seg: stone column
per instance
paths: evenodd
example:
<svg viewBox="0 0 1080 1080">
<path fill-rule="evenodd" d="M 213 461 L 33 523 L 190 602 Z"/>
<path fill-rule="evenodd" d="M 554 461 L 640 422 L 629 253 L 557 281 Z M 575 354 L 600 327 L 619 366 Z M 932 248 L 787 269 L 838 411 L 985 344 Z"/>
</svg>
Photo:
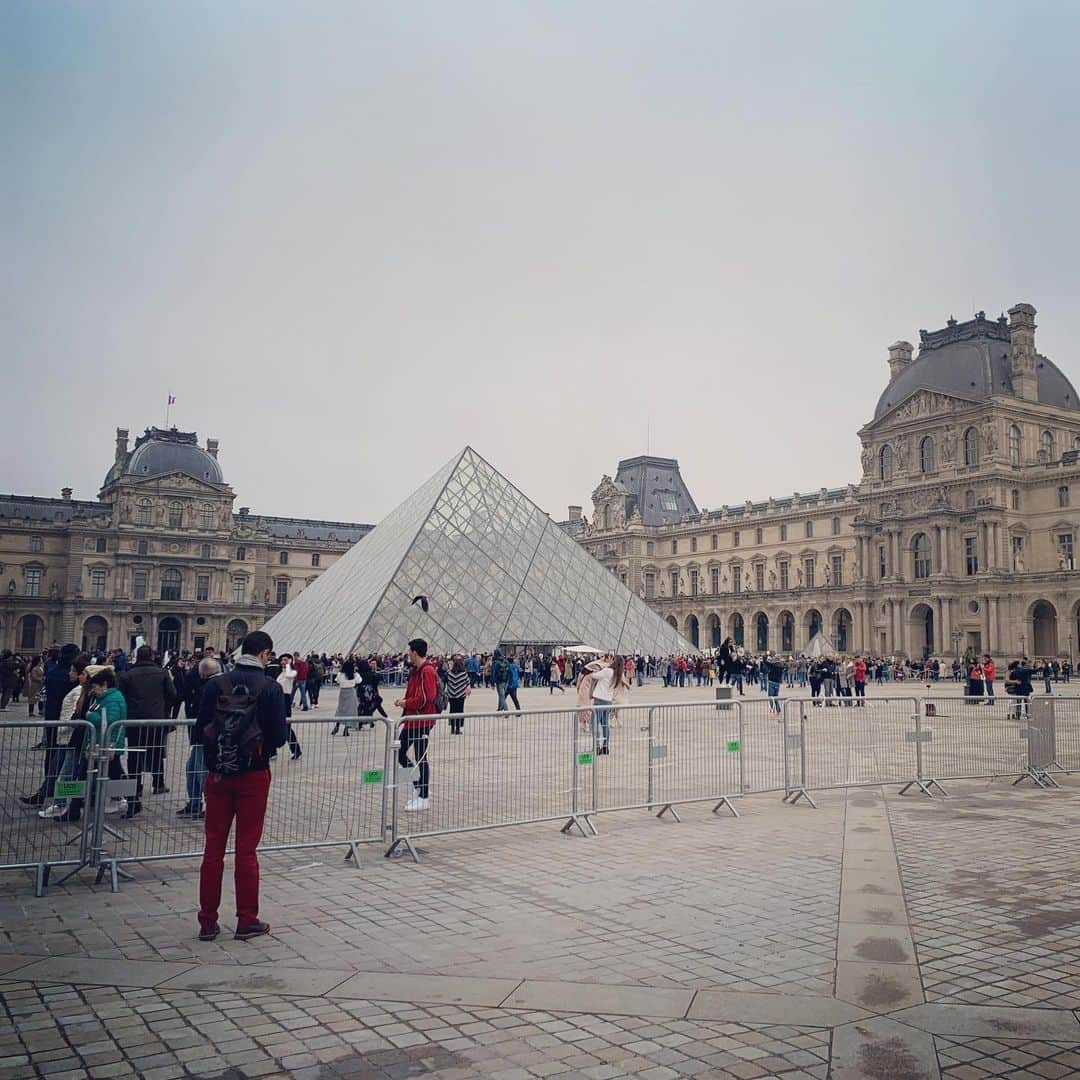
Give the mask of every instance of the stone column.
<svg viewBox="0 0 1080 1080">
<path fill-rule="evenodd" d="M 949 544 L 950 538 L 949 527 L 946 525 L 940 528 L 941 573 L 949 573 Z"/>
</svg>

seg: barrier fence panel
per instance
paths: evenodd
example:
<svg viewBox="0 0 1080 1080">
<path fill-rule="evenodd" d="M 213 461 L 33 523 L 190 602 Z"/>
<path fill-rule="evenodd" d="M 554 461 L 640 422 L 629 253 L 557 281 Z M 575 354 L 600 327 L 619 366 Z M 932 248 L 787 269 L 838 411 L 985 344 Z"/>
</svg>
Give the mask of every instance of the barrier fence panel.
<svg viewBox="0 0 1080 1080">
<path fill-rule="evenodd" d="M 340 845 L 354 855 L 356 844 L 381 842 L 384 836 L 385 792 L 388 733 L 387 722 L 377 716 L 374 726 L 350 724 L 349 736 L 331 734 L 335 719 L 294 718 L 290 726 L 295 740 L 280 749 L 271 763 L 271 785 L 259 851 Z M 204 836 L 202 807 L 206 773 L 202 763 L 202 747 L 191 743 L 192 720 L 182 718 L 110 725 L 106 746 L 126 740 L 126 745 L 113 754 L 112 776 L 126 778 L 136 789 L 121 802 L 114 797 L 124 785 L 120 780 L 109 794 L 104 819 L 109 828 L 102 840 L 103 861 L 125 862 L 202 856 Z M 298 758 L 291 756 L 294 745 L 302 751 Z M 117 740 L 121 726 L 125 740 Z M 232 833 L 228 850 L 234 850 Z"/>
<path fill-rule="evenodd" d="M 785 765 L 785 749 L 783 712 L 787 704 L 783 698 L 740 702 L 740 744 L 737 755 L 742 793 L 786 792 Z M 725 749 L 731 753 L 732 747 L 726 744 Z"/>
<path fill-rule="evenodd" d="M 397 724 L 393 741 L 390 795 L 392 838 L 388 856 L 402 847 L 419 860 L 411 841 L 415 838 L 536 822 L 563 820 L 585 832 L 585 813 L 591 809 L 596 760 L 591 731 L 579 735 L 577 707 L 532 712 L 498 712 L 462 714 L 459 734 L 453 734 L 458 722 L 444 713 L 426 736 Z"/>
<path fill-rule="evenodd" d="M 1027 775 L 1029 766 L 1027 739 L 1029 719 L 1027 701 L 1006 695 L 998 695 L 994 699 L 959 697 L 927 697 L 919 702 L 922 713 L 920 721 L 925 737 L 921 745 L 924 779 L 935 781 L 972 778 L 1017 777 Z"/>
<path fill-rule="evenodd" d="M 1054 695 L 1041 698 L 1032 698 L 1032 704 L 1039 700 L 1052 702 L 1053 738 L 1052 756 L 1050 760 L 1039 762 L 1039 766 L 1047 770 L 1054 770 L 1067 773 L 1080 771 L 1080 698 Z"/>
<path fill-rule="evenodd" d="M 345 845 L 355 858 L 355 845 L 383 842 L 387 810 L 384 787 L 387 777 L 390 723 L 378 716 L 358 727 L 350 720 L 349 735 L 332 733 L 341 720 L 300 718 L 294 715 L 290 726 L 302 756 L 294 758 L 290 743 L 280 749 L 271 766 L 272 782 L 260 851 Z"/>
<path fill-rule="evenodd" d="M 577 731 L 577 755 L 582 779 L 586 786 L 590 814 L 650 806 L 649 780 L 650 764 L 655 762 L 653 743 L 650 736 L 650 719 L 655 706 L 616 706 L 579 709 Z M 592 756 L 590 762 L 583 764 L 582 753 Z"/>
<path fill-rule="evenodd" d="M 743 721 L 740 703 L 715 702 L 662 705 L 652 707 L 649 725 L 651 737 L 648 748 L 649 804 L 660 807 L 658 817 L 669 811 L 679 821 L 675 806 L 682 803 L 712 801 L 714 811 L 725 805 L 737 817 L 737 812 L 730 800 L 744 793 Z"/>
<path fill-rule="evenodd" d="M 914 698 L 859 698 L 837 697 L 787 701 L 785 709 L 788 747 L 788 795 L 793 803 L 813 790 L 911 782 L 917 780 L 916 702 Z"/>
<path fill-rule="evenodd" d="M 0 869 L 35 869 L 35 893 L 40 896 L 48 882 L 50 867 L 78 866 L 88 846 L 88 816 L 79 804 L 86 797 L 88 757 L 94 746 L 95 730 L 85 719 L 64 724 L 37 720 L 0 722 Z"/>
</svg>

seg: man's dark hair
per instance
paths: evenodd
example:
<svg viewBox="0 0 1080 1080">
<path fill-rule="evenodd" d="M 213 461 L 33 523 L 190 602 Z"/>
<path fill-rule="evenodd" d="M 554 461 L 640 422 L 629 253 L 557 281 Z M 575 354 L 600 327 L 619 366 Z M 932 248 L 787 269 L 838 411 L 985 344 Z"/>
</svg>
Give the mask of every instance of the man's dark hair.
<svg viewBox="0 0 1080 1080">
<path fill-rule="evenodd" d="M 273 650 L 273 642 L 270 636 L 263 631 L 256 630 L 247 634 L 243 640 L 241 647 L 242 654 L 256 656 L 265 650 Z"/>
<path fill-rule="evenodd" d="M 136 662 L 147 661 L 153 661 L 154 657 L 154 650 L 150 645 L 145 644 L 138 647 L 136 654 Z"/>
<path fill-rule="evenodd" d="M 408 641 L 408 648 L 423 658 L 427 656 L 428 646 L 425 640 L 417 638 Z"/>
</svg>

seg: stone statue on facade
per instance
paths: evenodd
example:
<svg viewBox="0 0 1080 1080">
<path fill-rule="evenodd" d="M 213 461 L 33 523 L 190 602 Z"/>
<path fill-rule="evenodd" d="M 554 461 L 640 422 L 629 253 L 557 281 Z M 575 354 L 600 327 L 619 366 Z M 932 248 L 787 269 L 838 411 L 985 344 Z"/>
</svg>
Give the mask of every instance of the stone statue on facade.
<svg viewBox="0 0 1080 1080">
<path fill-rule="evenodd" d="M 776 571 L 770 570 L 768 579 L 769 581 L 769 587 L 770 591 L 776 589 L 777 585 L 777 576 Z"/>
<path fill-rule="evenodd" d="M 870 473 L 873 467 L 874 459 L 874 451 L 872 447 L 868 445 L 863 448 L 861 458 L 863 471 L 864 475 Z"/>
<path fill-rule="evenodd" d="M 956 434 L 951 424 L 945 427 L 942 437 L 942 441 L 941 458 L 942 464 L 951 464 L 954 460 L 956 449 Z"/>
<path fill-rule="evenodd" d="M 907 438 L 904 437 L 897 440 L 895 450 L 895 458 L 896 470 L 899 474 L 907 471 L 907 457 L 908 453 Z"/>
</svg>

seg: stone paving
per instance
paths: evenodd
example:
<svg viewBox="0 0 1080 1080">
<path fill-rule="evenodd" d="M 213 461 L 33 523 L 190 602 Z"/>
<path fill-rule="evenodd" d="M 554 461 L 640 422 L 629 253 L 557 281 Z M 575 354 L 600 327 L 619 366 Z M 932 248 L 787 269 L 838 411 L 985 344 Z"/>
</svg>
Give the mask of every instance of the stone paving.
<svg viewBox="0 0 1080 1080">
<path fill-rule="evenodd" d="M 1080 818 L 1080 780 L 1067 776 L 1057 792 L 992 780 L 949 783 L 950 798 L 900 797 L 893 786 L 815 792 L 816 809 L 763 795 L 739 800 L 739 820 L 703 805 L 680 808 L 681 823 L 639 809 L 598 817 L 598 837 L 564 836 L 551 824 L 418 839 L 423 862 L 383 859 L 379 848 L 363 847 L 358 869 L 336 848 L 264 855 L 263 909 L 275 932 L 250 942 L 195 940 L 196 862 L 189 860 L 131 864 L 136 879 L 114 894 L 87 872 L 36 900 L 30 879 L 14 872 L 0 880 L 0 1080 L 33 1077 L 408 1077 L 770 1077 L 1056 1077 L 1080 1074 L 1080 913 L 1072 838 Z"/>
</svg>

